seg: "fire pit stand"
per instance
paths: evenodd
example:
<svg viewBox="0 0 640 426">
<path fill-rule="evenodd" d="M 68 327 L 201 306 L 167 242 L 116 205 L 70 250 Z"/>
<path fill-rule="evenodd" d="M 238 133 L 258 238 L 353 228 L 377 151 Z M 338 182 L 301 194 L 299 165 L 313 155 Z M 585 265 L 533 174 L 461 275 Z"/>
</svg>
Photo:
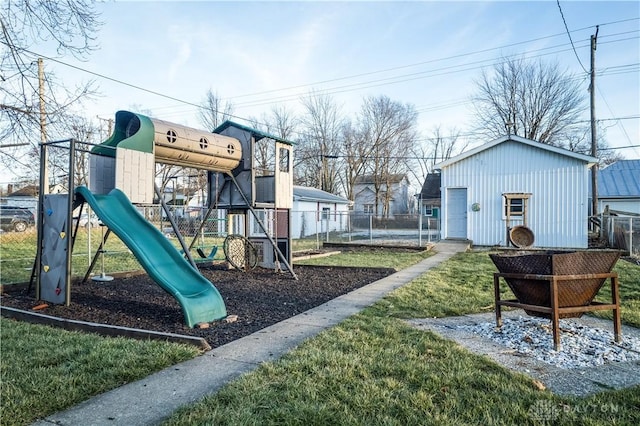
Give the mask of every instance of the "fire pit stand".
<svg viewBox="0 0 640 426">
<path fill-rule="evenodd" d="M 616 342 L 620 341 L 621 331 L 620 304 L 618 274 L 613 272 L 570 275 L 554 275 L 507 273 L 495 272 L 494 277 L 495 311 L 496 317 L 496 324 L 498 328 L 502 326 L 501 307 L 506 306 L 521 308 L 531 315 L 550 318 L 552 323 L 554 350 L 560 350 L 560 338 L 559 319 L 567 317 L 579 317 L 585 312 L 601 310 L 613 310 L 614 336 Z M 595 280 L 603 280 L 610 279 L 612 299 L 611 303 L 604 303 L 593 301 L 581 306 L 561 306 L 559 299 L 563 286 L 569 286 L 574 282 L 580 282 L 580 280 Z M 517 299 L 505 300 L 500 299 L 500 277 L 506 280 L 521 280 L 533 282 L 544 282 L 548 283 L 549 298 L 550 306 L 538 305 L 524 302 Z"/>
</svg>

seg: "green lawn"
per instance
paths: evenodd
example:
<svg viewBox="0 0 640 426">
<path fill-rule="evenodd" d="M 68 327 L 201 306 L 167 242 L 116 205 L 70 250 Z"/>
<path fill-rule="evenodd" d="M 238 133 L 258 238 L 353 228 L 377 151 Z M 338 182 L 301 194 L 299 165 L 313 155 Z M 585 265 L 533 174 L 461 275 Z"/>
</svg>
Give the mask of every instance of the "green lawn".
<svg viewBox="0 0 640 426">
<path fill-rule="evenodd" d="M 121 338 L 107 338 L 38 325 L 24 323 L 0 317 L 0 340 L 1 344 L 0 365 L 0 425 L 26 425 L 37 419 L 74 405 L 88 398 L 129 382 L 141 379 L 154 372 L 199 355 L 196 347 L 155 341 L 143 341 Z"/>
<path fill-rule="evenodd" d="M 608 392 L 585 398 L 560 397 L 538 389 L 530 378 L 508 371 L 485 357 L 474 355 L 453 342 L 445 340 L 432 333 L 418 331 L 406 325 L 401 319 L 413 317 L 436 317 L 488 311 L 493 309 L 493 265 L 485 252 L 459 254 L 350 319 L 308 341 L 278 361 L 266 364 L 197 404 L 183 408 L 167 421 L 167 425 L 213 425 L 222 424 L 241 425 L 284 424 L 324 425 L 329 424 L 352 425 L 441 425 L 545 424 L 539 421 L 540 407 L 555 413 L 555 424 L 606 425 L 614 424 L 633 425 L 640 424 L 640 387 Z M 616 267 L 622 283 L 623 322 L 638 326 L 638 307 L 640 284 L 640 267 L 621 261 Z"/>
<path fill-rule="evenodd" d="M 485 251 L 460 254 L 433 269 L 359 314 L 311 339 L 278 361 L 267 363 L 198 403 L 179 410 L 166 423 L 172 425 L 197 424 L 207 425 L 228 424 L 236 425 L 289 424 L 321 425 L 332 424 L 392 425 L 419 424 L 541 424 L 531 412 L 538 406 L 546 407 L 558 415 L 557 424 L 640 424 L 640 387 L 603 393 L 587 398 L 562 398 L 540 390 L 526 376 L 510 372 L 496 364 L 432 333 L 419 331 L 406 325 L 402 318 L 447 316 L 492 310 L 493 296 L 492 275 L 495 270 Z M 90 396 L 139 378 L 165 367 L 197 355 L 193 348 L 178 345 L 108 338 L 74 333 L 2 319 L 0 323 L 1 361 L 0 391 L 2 424 L 24 424 L 70 406 Z M 614 269 L 620 274 L 623 322 L 640 327 L 640 267 L 620 260 Z M 408 258 L 372 254 L 370 258 L 352 252 L 315 260 L 348 265 L 391 267 L 405 267 L 424 258 L 426 253 L 407 253 Z"/>
<path fill-rule="evenodd" d="M 353 267 L 379 267 L 392 268 L 398 270 L 408 267 L 434 254 L 429 251 L 415 251 L 401 252 L 390 254 L 388 250 L 380 249 L 379 250 L 358 252 L 346 252 L 335 255 L 328 256 L 296 261 L 295 264 L 304 265 L 344 266 Z"/>
</svg>

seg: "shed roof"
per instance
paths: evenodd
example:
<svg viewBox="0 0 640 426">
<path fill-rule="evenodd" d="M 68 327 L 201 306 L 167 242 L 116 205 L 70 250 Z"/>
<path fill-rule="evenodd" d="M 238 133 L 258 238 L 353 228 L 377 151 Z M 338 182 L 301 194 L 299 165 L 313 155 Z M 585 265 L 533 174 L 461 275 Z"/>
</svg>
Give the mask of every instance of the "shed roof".
<svg viewBox="0 0 640 426">
<path fill-rule="evenodd" d="M 507 135 L 494 140 L 439 163 L 434 166 L 437 170 L 449 166 L 476 154 L 506 142 L 511 141 L 527 145 L 551 152 L 569 157 L 583 161 L 590 165 L 596 163 L 597 159 L 594 157 L 578 153 L 568 150 L 514 135 Z"/>
<path fill-rule="evenodd" d="M 35 185 L 28 185 L 7 195 L 7 197 L 38 197 L 39 193 L 39 186 Z M 54 194 L 63 192 L 63 188 L 60 184 L 49 185 L 49 193 Z"/>
<path fill-rule="evenodd" d="M 29 185 L 15 191 L 8 195 L 10 197 L 37 197 L 39 192 L 39 187 L 35 185 Z"/>
<path fill-rule="evenodd" d="M 441 198 L 441 173 L 429 173 L 426 177 L 421 190 L 420 195 L 420 199 L 424 200 L 433 199 L 437 199 Z"/>
<path fill-rule="evenodd" d="M 302 201 L 321 202 L 343 204 L 348 204 L 351 202 L 347 199 L 316 188 L 301 186 L 294 185 L 293 190 L 293 201 Z"/>
<path fill-rule="evenodd" d="M 598 171 L 598 197 L 603 198 L 640 198 L 640 158 L 633 160 L 620 160 Z"/>
</svg>

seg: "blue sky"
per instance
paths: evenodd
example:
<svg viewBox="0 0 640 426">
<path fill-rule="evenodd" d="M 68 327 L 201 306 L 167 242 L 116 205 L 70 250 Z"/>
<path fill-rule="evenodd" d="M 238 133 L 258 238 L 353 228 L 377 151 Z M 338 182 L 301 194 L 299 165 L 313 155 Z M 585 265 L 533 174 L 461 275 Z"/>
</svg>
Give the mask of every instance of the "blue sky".
<svg viewBox="0 0 640 426">
<path fill-rule="evenodd" d="M 503 56 L 515 54 L 559 63 L 560 67 L 580 79 L 587 100 L 589 57 L 589 37 L 600 24 L 596 55 L 597 83 L 597 119 L 636 117 L 606 122 L 608 144 L 614 148 L 640 144 L 640 2 L 559 1 L 576 50 L 572 50 L 556 0 L 531 2 L 482 1 L 342 2 L 247 2 L 179 2 L 149 1 L 109 2 L 96 5 L 105 23 L 98 35 L 99 48 L 84 63 L 61 57 L 61 61 L 125 83 L 198 105 L 209 89 L 234 103 L 236 117 L 259 117 L 278 102 L 295 111 L 300 111 L 299 97 L 313 90 L 329 92 L 352 118 L 366 95 L 387 95 L 393 100 L 413 104 L 420 113 L 419 126 L 426 137 L 436 125 L 446 131 L 453 127 L 470 134 L 472 115 L 469 100 L 483 66 L 488 67 Z M 158 118 L 199 128 L 195 107 L 46 60 L 45 67 L 67 83 L 96 79 L 102 95 L 87 107 L 88 114 L 112 119 L 117 109 L 143 110 Z M 627 158 L 640 158 L 640 147 L 618 150 Z M 589 119 L 588 102 L 583 119 Z M 43 47 L 42 55 L 53 54 Z M 472 145 L 483 142 L 472 138 Z"/>
</svg>

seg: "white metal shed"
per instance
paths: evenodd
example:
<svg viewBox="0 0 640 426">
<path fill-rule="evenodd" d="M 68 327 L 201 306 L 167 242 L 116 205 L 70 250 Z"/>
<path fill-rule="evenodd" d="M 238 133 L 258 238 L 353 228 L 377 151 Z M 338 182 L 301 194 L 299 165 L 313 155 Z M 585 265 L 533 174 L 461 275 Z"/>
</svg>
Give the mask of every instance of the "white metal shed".
<svg viewBox="0 0 640 426">
<path fill-rule="evenodd" d="M 293 205 L 291 217 L 291 234 L 293 238 L 302 238 L 313 235 L 334 231 L 339 231 L 347 228 L 349 216 L 349 205 L 352 203 L 347 199 L 315 188 L 293 185 Z"/>
<path fill-rule="evenodd" d="M 590 167 L 598 160 L 593 157 L 577 153 L 517 136 L 510 135 L 492 141 L 436 165 L 441 170 L 442 216 L 442 237 L 452 239 L 467 239 L 480 246 L 509 246 L 509 229 L 515 226 L 524 225 L 533 231 L 535 238 L 534 246 L 552 248 L 586 248 L 588 244 L 588 222 Z"/>
</svg>

